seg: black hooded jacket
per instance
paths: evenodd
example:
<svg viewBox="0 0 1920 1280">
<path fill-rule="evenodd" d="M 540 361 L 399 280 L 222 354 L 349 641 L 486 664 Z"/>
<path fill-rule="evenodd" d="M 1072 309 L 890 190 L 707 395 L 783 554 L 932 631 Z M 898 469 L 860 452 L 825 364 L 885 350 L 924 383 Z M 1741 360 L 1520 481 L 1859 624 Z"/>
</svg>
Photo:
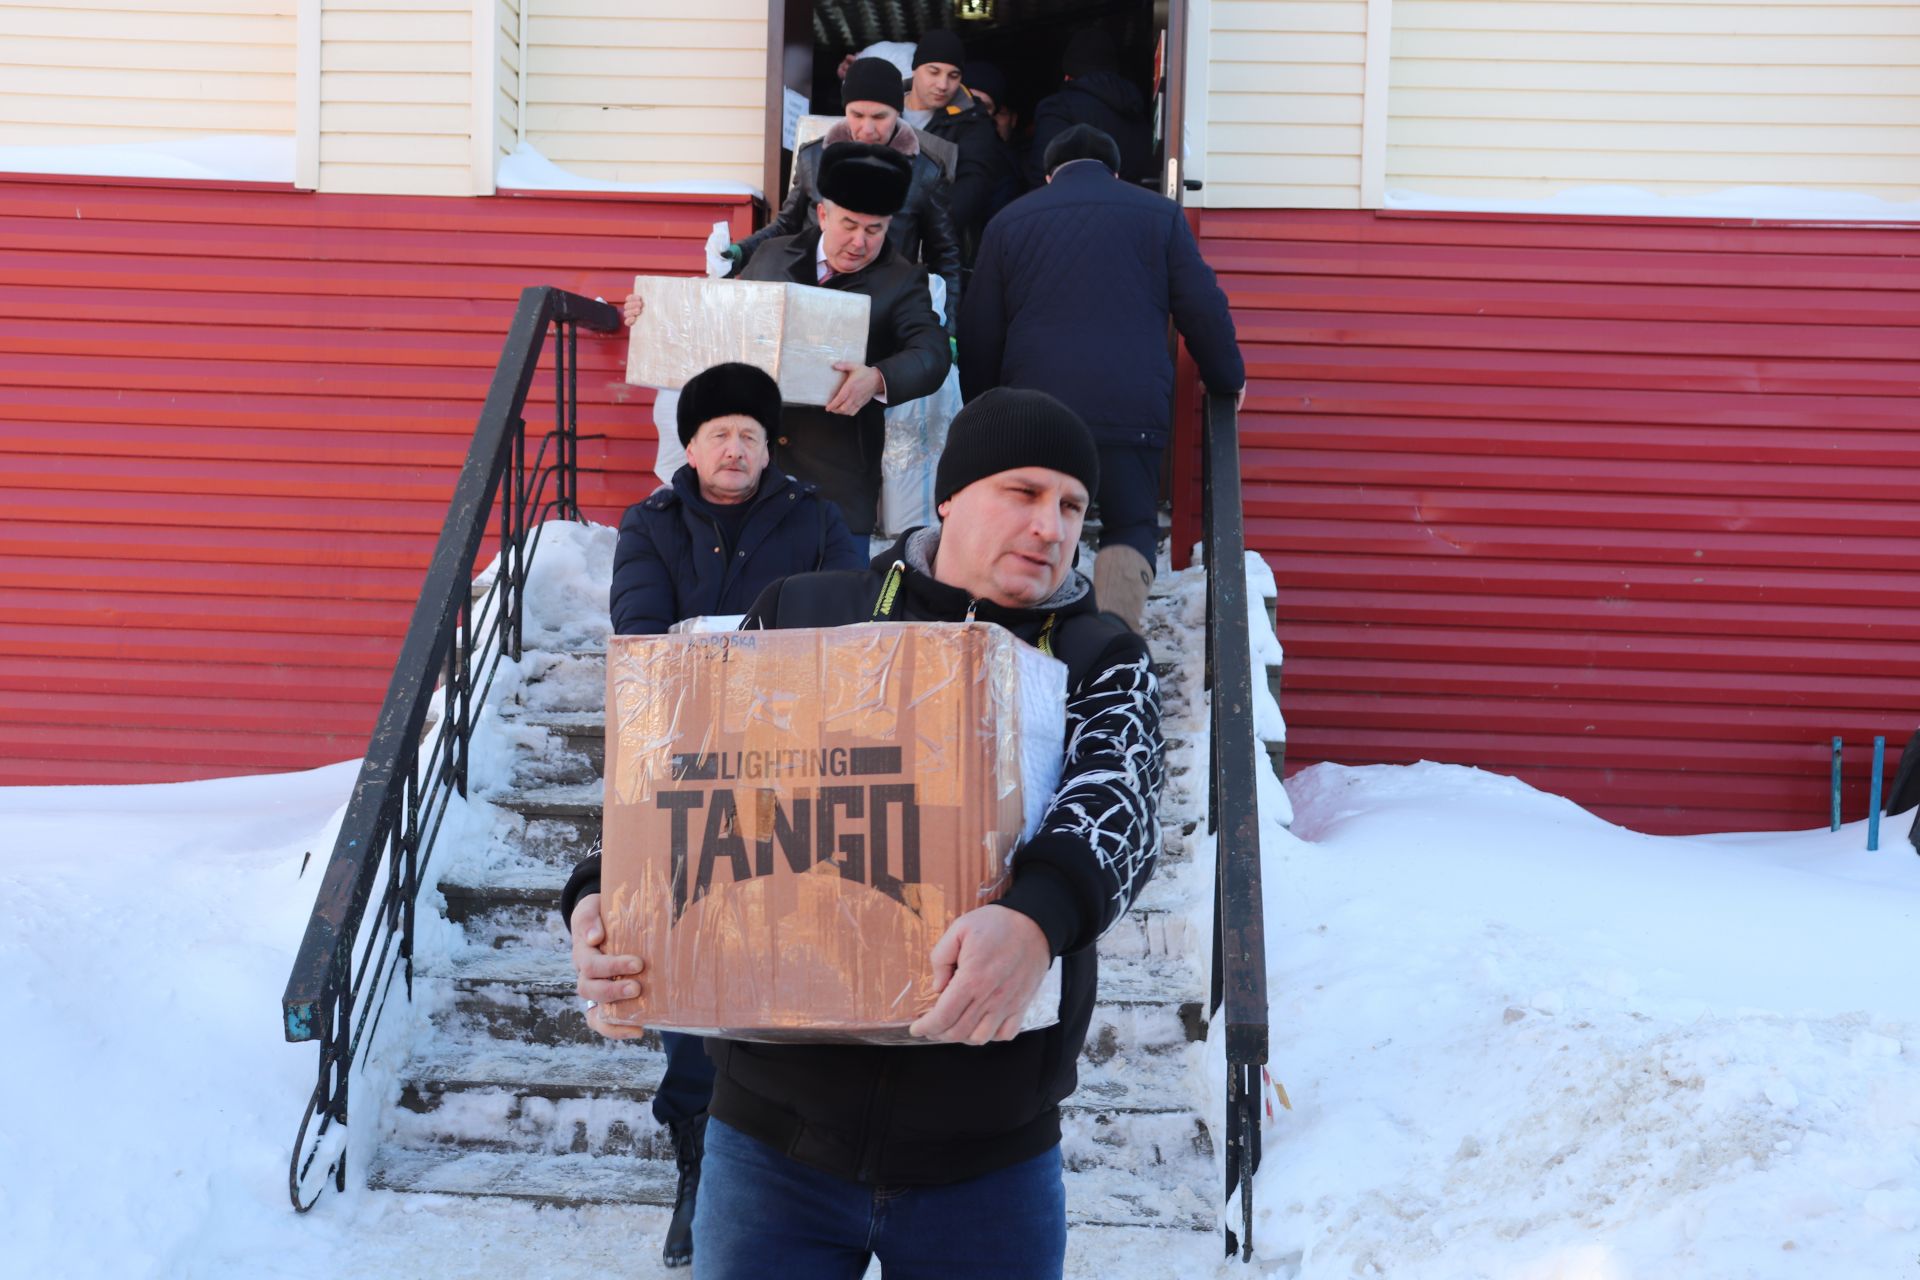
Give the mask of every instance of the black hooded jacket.
<svg viewBox="0 0 1920 1280">
<path fill-rule="evenodd" d="M 1059 1142 L 1059 1102 L 1072 1092 L 1097 989 L 1096 939 L 1127 910 L 1150 878 L 1159 852 L 1158 801 L 1164 769 L 1157 685 L 1146 644 L 1112 616 L 1097 612 L 1087 580 L 1075 571 L 1051 599 L 1031 609 L 1005 609 L 934 580 L 929 569 L 939 533 L 927 528 L 909 533 L 865 570 L 801 574 L 768 586 L 743 625 L 773 629 L 843 625 L 870 620 L 893 563 L 907 565 L 892 618 L 902 621 L 961 621 L 974 609 L 977 620 L 999 623 L 1031 643 L 1053 617 L 1052 650 L 1068 667 L 1066 754 L 1060 783 L 1037 834 L 1013 856 L 1013 884 L 999 903 L 1034 918 L 1063 966 L 1058 1024 L 985 1045 L 800 1045 L 708 1040 L 717 1073 L 710 1114 L 808 1165 L 868 1184 L 927 1185 L 963 1180 L 1031 1158 Z M 563 920 L 583 894 L 599 889 L 598 856 L 581 863 L 562 896 Z"/>
<path fill-rule="evenodd" d="M 1110 135 L 1118 146 L 1121 159 L 1120 178 L 1132 184 L 1154 177 L 1152 129 L 1144 100 L 1137 86 L 1114 71 L 1098 71 L 1066 81 L 1060 90 L 1039 102 L 1035 112 L 1033 136 L 1027 160 L 1029 186 L 1037 187 L 1045 181 L 1044 156 L 1050 141 L 1075 124 L 1088 124 Z"/>
</svg>

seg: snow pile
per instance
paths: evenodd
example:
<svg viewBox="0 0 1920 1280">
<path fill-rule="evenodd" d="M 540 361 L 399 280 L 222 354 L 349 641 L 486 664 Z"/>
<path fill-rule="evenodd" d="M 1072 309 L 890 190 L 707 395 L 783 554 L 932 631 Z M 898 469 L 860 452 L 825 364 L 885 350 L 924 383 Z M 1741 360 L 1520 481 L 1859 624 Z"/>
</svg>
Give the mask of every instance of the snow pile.
<svg viewBox="0 0 1920 1280">
<path fill-rule="evenodd" d="M 1865 854 L 1863 822 L 1834 833 L 1656 839 L 1622 830 L 1508 777 L 1428 763 L 1407 768 L 1318 766 L 1293 779 L 1294 831 L 1267 826 L 1265 868 L 1273 1069 L 1294 1103 L 1266 1128 L 1268 1161 L 1256 1181 L 1256 1244 L 1275 1275 L 1625 1278 L 1633 1276 L 1903 1275 L 1920 1249 L 1920 984 L 1920 863 L 1904 848 Z"/>
<path fill-rule="evenodd" d="M 290 136 L 232 135 L 158 142 L 49 146 L 0 146 L 0 173 L 29 173 L 143 178 L 284 183 L 294 182 L 294 139 Z"/>
<path fill-rule="evenodd" d="M 574 173 L 553 162 L 531 143 L 522 140 L 509 155 L 499 161 L 496 171 L 496 188 L 503 190 L 587 191 L 738 196 L 761 198 L 760 188 L 748 184 L 730 181 L 621 182 L 594 178 Z"/>
</svg>

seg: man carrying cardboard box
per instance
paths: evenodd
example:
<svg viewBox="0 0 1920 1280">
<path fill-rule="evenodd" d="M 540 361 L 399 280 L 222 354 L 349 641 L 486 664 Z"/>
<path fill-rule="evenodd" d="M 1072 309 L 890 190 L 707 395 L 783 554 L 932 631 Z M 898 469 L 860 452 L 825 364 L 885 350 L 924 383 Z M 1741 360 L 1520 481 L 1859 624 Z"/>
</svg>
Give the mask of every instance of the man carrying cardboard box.
<svg viewBox="0 0 1920 1280">
<path fill-rule="evenodd" d="M 717 1072 L 694 1235 L 700 1277 L 859 1277 L 876 1254 L 888 1276 L 1059 1277 L 1066 1247 L 1058 1103 L 1072 1092 L 1097 986 L 1095 943 L 1149 880 L 1159 848 L 1157 807 L 1163 769 L 1157 686 L 1145 642 L 1094 605 L 1089 581 L 1072 568 L 1083 517 L 1099 477 L 1099 454 L 1083 421 L 1045 393 L 1001 388 L 981 396 L 956 417 L 937 470 L 938 527 L 914 530 L 862 571 L 802 574 L 770 585 L 747 618 L 747 627 L 821 627 L 868 621 L 992 621 L 1054 653 L 1067 666 L 1066 749 L 1060 783 L 1036 835 L 1015 852 L 1007 894 L 960 917 L 932 949 L 942 992 L 912 1030 L 926 1045 L 778 1044 L 708 1041 Z M 597 858 L 578 867 L 561 900 L 573 934 L 579 994 L 594 1002 L 632 997 L 646 979 L 644 957 L 604 954 Z M 1056 955 L 1063 965 L 1058 1025 L 1019 1034 L 1023 1011 Z M 588 1023 L 607 1036 L 633 1035 L 594 1008 Z"/>
<path fill-rule="evenodd" d="M 829 145 L 819 164 L 817 226 L 761 243 L 741 279 L 792 282 L 865 294 L 871 301 L 865 366 L 850 367 L 839 391 L 824 408 L 789 406 L 772 451 L 774 465 L 814 485 L 840 509 L 855 536 L 875 530 L 885 435 L 884 410 L 937 392 L 951 367 L 951 346 L 933 310 L 925 270 L 901 257 L 886 238 L 891 220 L 906 198 L 911 175 L 904 159 L 886 148 L 849 142 Z"/>
<path fill-rule="evenodd" d="M 779 387 L 769 375 L 754 366 L 723 362 L 690 379 L 677 403 L 677 432 L 688 459 L 669 484 L 627 510 L 621 522 L 609 599 L 612 628 L 619 635 L 661 634 L 684 618 L 744 612 L 769 582 L 796 572 L 858 567 L 866 557 L 855 550 L 839 511 L 809 486 L 769 467 L 768 443 L 782 425 Z M 704 1131 L 713 1070 L 698 1037 L 663 1031 L 660 1035 L 668 1063 L 652 1103 L 653 1116 L 669 1131 L 679 1168 L 674 1207 L 663 1248 L 663 1260 L 670 1268 L 690 1263 Z"/>
</svg>

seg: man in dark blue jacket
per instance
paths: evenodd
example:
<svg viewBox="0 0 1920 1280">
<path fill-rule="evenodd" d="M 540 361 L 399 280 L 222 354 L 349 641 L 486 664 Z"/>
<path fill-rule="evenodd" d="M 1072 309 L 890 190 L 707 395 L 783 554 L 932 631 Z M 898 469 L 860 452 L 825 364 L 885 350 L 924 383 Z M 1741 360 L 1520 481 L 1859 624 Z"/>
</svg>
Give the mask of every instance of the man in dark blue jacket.
<svg viewBox="0 0 1920 1280">
<path fill-rule="evenodd" d="M 688 458 L 668 486 L 628 509 L 621 522 L 610 596 L 610 614 L 616 634 L 660 634 L 687 617 L 744 614 L 767 583 L 794 573 L 864 565 L 864 547 L 856 548 L 837 507 L 809 485 L 769 467 L 769 438 L 779 430 L 781 407 L 777 383 L 758 367 L 728 362 L 702 372 L 685 385 L 678 406 L 678 430 Z"/>
<path fill-rule="evenodd" d="M 781 400 L 776 381 L 755 366 L 727 362 L 705 370 L 685 384 L 678 404 L 677 425 L 688 459 L 668 485 L 629 509 L 622 519 L 612 575 L 610 613 L 616 634 L 661 634 L 683 618 L 746 613 L 768 583 L 797 573 L 864 567 L 864 546 L 857 550 L 837 508 L 808 485 L 769 467 L 769 440 L 780 428 Z M 661 1032 L 668 1065 L 653 1100 L 653 1114 L 671 1133 L 679 1168 L 679 1185 L 662 1257 L 669 1267 L 687 1266 L 692 1254 L 692 1226 L 714 1069 L 700 1037 Z"/>
<path fill-rule="evenodd" d="M 1161 467 L 1172 418 L 1174 367 L 1166 336 L 1169 316 L 1183 337 L 1209 390 L 1243 393 L 1246 377 L 1227 300 L 1174 202 L 1118 180 L 1119 155 L 1113 140 L 1090 126 L 1076 126 L 1057 137 L 1047 152 L 1048 185 L 1013 202 L 988 225 L 961 317 L 959 352 L 962 395 L 969 402 L 996 385 L 1044 390 L 1075 409 L 1092 430 L 1102 455 L 1098 504 L 1102 528 L 1093 581 L 1100 605 L 1138 630 L 1154 571 Z"/>
</svg>

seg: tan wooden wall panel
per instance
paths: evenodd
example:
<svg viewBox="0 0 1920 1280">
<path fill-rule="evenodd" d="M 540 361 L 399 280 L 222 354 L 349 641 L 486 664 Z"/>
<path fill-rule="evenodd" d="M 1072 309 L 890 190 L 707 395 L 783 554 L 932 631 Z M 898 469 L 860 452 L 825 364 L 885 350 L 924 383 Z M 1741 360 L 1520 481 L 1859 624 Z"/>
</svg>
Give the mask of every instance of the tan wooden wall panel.
<svg viewBox="0 0 1920 1280">
<path fill-rule="evenodd" d="M 521 53 L 520 44 L 521 0 L 496 0 L 495 11 L 498 26 L 494 98 L 495 122 L 495 150 L 498 155 L 508 155 L 515 148 L 520 125 L 520 81 Z"/>
<path fill-rule="evenodd" d="M 146 143 L 203 137 L 209 134 L 291 136 L 293 129 L 296 0 L 42 0 L 37 5 L 0 1 L 0 139 L 9 145 L 48 146 Z"/>
<path fill-rule="evenodd" d="M 656 0 L 527 0 L 527 38 L 519 66 L 527 140 L 558 165 L 587 177 L 617 181 L 735 181 L 760 184 L 765 105 L 766 11 L 760 0 L 720 0 L 698 7 Z"/>
<path fill-rule="evenodd" d="M 476 189 L 470 150 L 474 127 L 473 5 L 410 0 L 375 9 L 358 0 L 322 0 L 321 18 L 319 143 L 320 191 L 395 194 L 466 195 Z"/>
<path fill-rule="evenodd" d="M 1633 186 L 1665 195 L 1701 195 L 1737 187 L 1781 187 L 1865 194 L 1900 203 L 1920 198 L 1920 5 L 1888 3 L 1725 3 L 1685 0 L 1656 4 L 1592 0 L 1394 0 L 1387 187 L 1401 192 L 1493 199 L 1536 199 L 1584 185 Z"/>
<path fill-rule="evenodd" d="M 1192 139 L 1205 152 L 1189 170 L 1205 180 L 1201 202 L 1210 207 L 1355 207 L 1360 201 L 1360 166 L 1368 5 L 1365 0 L 1207 0 L 1195 14 L 1197 59 L 1190 67 L 1199 90 L 1202 137 Z"/>
</svg>

